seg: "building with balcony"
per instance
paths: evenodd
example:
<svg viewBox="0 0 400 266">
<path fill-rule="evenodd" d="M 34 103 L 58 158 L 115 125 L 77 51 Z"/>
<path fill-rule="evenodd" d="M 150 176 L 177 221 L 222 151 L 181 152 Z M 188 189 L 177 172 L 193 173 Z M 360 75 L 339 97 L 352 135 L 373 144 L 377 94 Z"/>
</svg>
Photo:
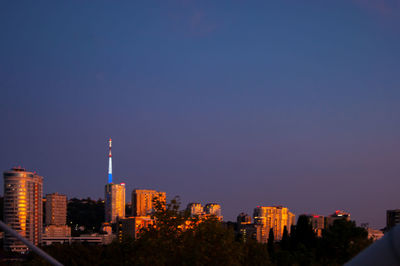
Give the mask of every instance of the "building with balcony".
<svg viewBox="0 0 400 266">
<path fill-rule="evenodd" d="M 43 220 L 43 213 L 42 194 L 43 178 L 34 172 L 30 172 L 20 167 L 17 167 L 3 173 L 4 181 L 4 208 L 3 212 L 4 216 L 4 222 L 21 235 L 32 242 L 33 244 L 37 245 L 41 244 Z M 25 252 L 29 249 L 24 244 L 13 237 L 11 235 L 5 234 L 4 243 L 4 248 L 9 251 L 18 252 Z"/>
<path fill-rule="evenodd" d="M 164 192 L 159 192 L 155 190 L 134 189 L 132 192 L 132 216 L 147 216 L 151 214 L 154 210 L 154 200 L 160 200 L 164 205 L 166 201 L 166 193 Z"/>
<path fill-rule="evenodd" d="M 289 234 L 292 225 L 295 225 L 295 215 L 289 211 L 288 207 L 276 206 L 258 206 L 254 211 L 253 217 L 256 230 L 256 237 L 258 242 L 263 243 L 267 243 L 270 229 L 272 229 L 274 234 L 274 241 L 281 241 L 285 226 Z"/>
<path fill-rule="evenodd" d="M 125 216 L 125 184 L 123 183 L 119 184 L 109 183 L 105 185 L 105 222 L 112 223 L 116 223 L 119 219 L 123 219 Z"/>
</svg>

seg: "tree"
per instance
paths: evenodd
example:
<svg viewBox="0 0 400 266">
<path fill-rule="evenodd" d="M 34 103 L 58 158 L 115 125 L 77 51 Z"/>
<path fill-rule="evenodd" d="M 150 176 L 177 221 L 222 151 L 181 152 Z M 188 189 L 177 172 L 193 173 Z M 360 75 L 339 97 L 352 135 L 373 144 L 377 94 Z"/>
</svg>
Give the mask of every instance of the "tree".
<svg viewBox="0 0 400 266">
<path fill-rule="evenodd" d="M 307 216 L 303 215 L 301 215 L 298 220 L 297 223 L 295 231 L 294 240 L 296 245 L 301 244 L 305 246 L 307 248 L 312 248 L 315 246 L 316 240 L 316 236 L 312 228 L 312 226 Z"/>
<path fill-rule="evenodd" d="M 71 229 L 73 236 L 77 236 L 81 233 L 79 229 L 81 226 L 84 228 L 83 232 L 88 233 L 94 232 L 98 232 L 100 228 L 105 216 L 104 207 L 104 202 L 100 200 L 95 201 L 89 198 L 85 199 L 81 199 L 73 198 L 68 201 L 67 210 L 67 224 L 72 227 Z"/>
<path fill-rule="evenodd" d="M 357 227 L 354 221 L 347 221 L 342 219 L 340 220 L 336 220 L 333 225 L 328 228 L 323 232 L 321 249 L 320 251 L 321 255 L 329 261 L 334 261 L 339 264 L 343 264 L 348 261 L 372 243 L 372 240 L 368 239 L 368 232 L 363 228 Z"/>
<path fill-rule="evenodd" d="M 268 247 L 268 251 L 270 256 L 273 256 L 274 250 L 274 233 L 273 228 L 270 228 L 269 233 L 267 245 Z"/>
<path fill-rule="evenodd" d="M 234 265 L 240 263 L 242 252 L 241 254 L 240 243 L 235 241 L 233 230 L 226 227 L 214 217 L 203 219 L 196 217 L 190 217 L 189 213 L 185 211 L 179 211 L 180 202 L 179 198 L 175 198 L 169 204 L 159 201 L 155 202 L 154 222 L 151 226 L 143 230 L 135 244 L 136 259 L 139 264 L 166 265 L 212 265 L 225 264 Z"/>
<path fill-rule="evenodd" d="M 287 250 L 289 247 L 289 236 L 288 231 L 286 226 L 284 226 L 284 228 L 281 243 L 280 241 L 280 245 L 283 250 Z"/>
</svg>

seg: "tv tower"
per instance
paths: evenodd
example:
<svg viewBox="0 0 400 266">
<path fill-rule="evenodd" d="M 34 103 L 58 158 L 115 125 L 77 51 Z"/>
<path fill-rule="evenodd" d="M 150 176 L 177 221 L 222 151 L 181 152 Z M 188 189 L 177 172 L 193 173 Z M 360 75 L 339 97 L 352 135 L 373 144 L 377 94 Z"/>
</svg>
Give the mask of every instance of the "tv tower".
<svg viewBox="0 0 400 266">
<path fill-rule="evenodd" d="M 111 151 L 112 145 L 112 139 L 110 138 L 108 142 L 109 142 L 109 161 L 108 178 L 108 183 L 112 183 L 113 182 L 112 179 L 112 155 Z"/>
<path fill-rule="evenodd" d="M 110 137 L 108 141 L 109 145 L 109 163 L 108 178 L 108 182 L 105 186 L 105 222 L 110 223 L 116 223 L 120 219 L 125 218 L 125 183 L 117 184 L 113 183 L 112 174 L 112 154 L 111 150 L 112 146 L 112 140 Z"/>
</svg>

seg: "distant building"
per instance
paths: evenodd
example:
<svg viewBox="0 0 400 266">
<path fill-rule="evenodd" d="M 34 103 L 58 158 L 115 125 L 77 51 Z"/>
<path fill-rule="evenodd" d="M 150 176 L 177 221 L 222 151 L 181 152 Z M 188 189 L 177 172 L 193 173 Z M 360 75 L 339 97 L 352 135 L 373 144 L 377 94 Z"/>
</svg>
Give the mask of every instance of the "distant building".
<svg viewBox="0 0 400 266">
<path fill-rule="evenodd" d="M 118 219 L 121 219 L 125 217 L 125 183 L 117 184 L 113 183 L 112 170 L 112 139 L 110 138 L 108 142 L 109 144 L 109 151 L 108 156 L 109 160 L 108 177 L 108 182 L 105 186 L 105 222 L 110 223 L 116 223 Z"/>
<path fill-rule="evenodd" d="M 366 228 L 366 229 L 368 232 L 368 238 L 374 240 L 372 241 L 376 241 L 382 238 L 384 235 L 383 231 L 370 228 Z"/>
<path fill-rule="evenodd" d="M 58 237 L 71 236 L 71 229 L 69 226 L 65 225 L 48 225 L 47 227 L 46 225 L 44 232 L 43 237 Z"/>
<path fill-rule="evenodd" d="M 105 222 L 116 223 L 118 219 L 121 219 L 125 217 L 125 183 L 118 184 L 110 183 L 105 185 Z"/>
<path fill-rule="evenodd" d="M 100 232 L 102 232 L 108 234 L 112 234 L 112 227 L 110 223 L 105 223 L 107 222 L 103 223 L 102 224 L 100 228 Z"/>
<path fill-rule="evenodd" d="M 251 224 L 251 216 L 242 212 L 243 213 L 240 213 L 237 217 L 237 223 L 240 225 L 247 224 Z"/>
<path fill-rule="evenodd" d="M 34 245 L 39 245 L 42 237 L 43 215 L 42 192 L 43 178 L 35 173 L 27 171 L 22 168 L 12 168 L 11 170 L 3 173 L 4 179 L 4 222 L 24 237 L 31 241 Z M 8 234 L 5 234 L 4 244 L 4 248 L 9 251 L 18 252 L 25 252 L 28 248 L 24 244 Z"/>
<path fill-rule="evenodd" d="M 65 236 L 58 237 L 56 236 L 44 236 L 42 241 L 42 245 L 50 245 L 58 243 L 59 244 L 64 244 L 81 243 L 97 245 L 107 245 L 111 243 L 115 238 L 115 235 L 109 234 L 90 234 L 86 235 L 82 235 L 77 237 Z"/>
<path fill-rule="evenodd" d="M 66 225 L 67 209 L 67 199 L 66 195 L 62 195 L 57 193 L 47 194 L 45 201 L 45 214 L 46 226 L 44 230 L 44 233 L 43 237 L 64 237 L 71 236 L 71 228 Z"/>
<path fill-rule="evenodd" d="M 291 226 L 295 224 L 295 215 L 289 211 L 288 207 L 276 206 L 259 206 L 254 209 L 254 222 L 256 230 L 257 241 L 261 243 L 268 243 L 269 232 L 272 227 L 274 234 L 274 241 L 281 241 L 285 226 L 289 234 L 291 229 Z"/>
<path fill-rule="evenodd" d="M 222 221 L 223 217 L 221 213 L 221 206 L 219 204 L 215 203 L 209 203 L 205 205 L 204 209 L 204 213 L 207 215 L 213 215 L 217 217 L 218 219 Z"/>
<path fill-rule="evenodd" d="M 152 224 L 153 222 L 153 218 L 152 220 L 150 216 L 138 216 L 134 217 L 130 217 L 123 219 L 120 220 L 119 233 L 118 232 L 119 238 L 120 240 L 129 238 L 130 239 L 137 239 L 139 235 L 141 229 L 145 228 Z"/>
<path fill-rule="evenodd" d="M 386 228 L 387 232 L 388 231 L 397 225 L 400 224 L 400 209 L 396 209 L 392 210 L 387 210 Z"/>
<path fill-rule="evenodd" d="M 310 215 L 307 214 L 303 216 L 305 216 L 308 218 L 309 222 L 312 226 L 312 228 L 315 233 L 318 237 L 322 237 L 322 231 L 324 230 L 325 226 L 325 217 L 321 215 L 312 214 Z"/>
<path fill-rule="evenodd" d="M 247 214 L 243 213 L 240 213 L 237 217 L 237 233 L 239 234 L 240 238 L 243 242 L 247 242 L 250 239 L 256 239 L 256 227 L 251 222 L 251 216 Z"/>
<path fill-rule="evenodd" d="M 326 218 L 326 227 L 332 226 L 336 220 L 343 220 L 350 221 L 350 213 L 341 210 L 337 210 L 338 211 L 334 211 L 336 212 L 332 214 L 327 217 Z"/>
<path fill-rule="evenodd" d="M 58 194 L 59 193 L 54 193 L 52 194 L 47 194 L 46 197 L 45 209 L 46 211 L 46 225 L 65 225 L 66 223 L 67 211 L 67 199 L 66 195 Z"/>
<path fill-rule="evenodd" d="M 153 201 L 158 198 L 159 199 L 163 202 L 165 203 L 166 199 L 166 193 L 164 192 L 159 192 L 155 190 L 136 189 L 132 191 L 132 216 L 147 216 L 151 214 L 154 210 L 154 206 Z"/>
<path fill-rule="evenodd" d="M 189 203 L 187 206 L 187 210 L 188 210 L 191 216 L 202 216 L 204 213 L 203 206 L 199 203 Z"/>
</svg>

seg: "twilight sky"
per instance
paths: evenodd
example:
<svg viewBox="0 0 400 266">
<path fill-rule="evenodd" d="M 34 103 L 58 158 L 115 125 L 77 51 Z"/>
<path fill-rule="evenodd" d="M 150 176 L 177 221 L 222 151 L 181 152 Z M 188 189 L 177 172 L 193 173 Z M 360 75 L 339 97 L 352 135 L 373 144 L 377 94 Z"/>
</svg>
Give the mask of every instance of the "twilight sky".
<svg viewBox="0 0 400 266">
<path fill-rule="evenodd" d="M 376 228 L 384 227 L 386 210 L 400 207 L 400 0 L 226 1 L 7 1 L 0 1 L 0 137 L 1 141 L 0 170 L 4 171 L 18 164 L 44 176 L 44 193 L 60 192 L 72 197 L 103 197 L 104 186 L 107 181 L 107 138 L 113 137 L 113 159 L 114 181 L 127 183 L 127 200 L 133 188 L 146 188 L 166 191 L 169 198 L 179 194 L 184 205 L 190 202 L 220 202 L 226 220 L 232 220 L 242 211 L 251 214 L 257 205 L 286 205 L 296 214 L 307 213 L 329 214 L 338 209 L 349 211 L 358 223 L 367 222 Z"/>
</svg>

